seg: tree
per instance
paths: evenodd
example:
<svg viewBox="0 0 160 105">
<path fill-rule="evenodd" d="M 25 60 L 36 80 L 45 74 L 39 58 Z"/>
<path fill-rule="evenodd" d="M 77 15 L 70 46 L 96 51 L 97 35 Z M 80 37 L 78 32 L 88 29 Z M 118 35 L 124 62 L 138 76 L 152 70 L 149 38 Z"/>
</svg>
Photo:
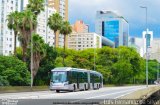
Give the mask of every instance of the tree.
<svg viewBox="0 0 160 105">
<path fill-rule="evenodd" d="M 55 37 L 54 40 L 54 46 L 57 47 L 58 47 L 58 39 L 59 41 L 58 35 L 58 31 L 61 29 L 62 21 L 63 20 L 61 16 L 57 13 L 53 14 L 48 18 L 48 23 L 47 23 L 51 30 L 52 29 L 54 32 Z"/>
<path fill-rule="evenodd" d="M 29 0 L 29 4 L 27 5 L 27 9 L 30 9 L 33 13 L 34 14 L 37 16 L 39 14 L 40 14 L 41 11 L 44 11 L 44 0 Z"/>
<path fill-rule="evenodd" d="M 7 17 L 7 21 L 8 21 L 7 25 L 9 29 L 14 31 L 14 54 L 16 57 L 16 51 L 17 37 L 19 29 L 18 27 L 20 15 L 21 14 L 17 11 L 13 12 L 11 12 Z"/>
<path fill-rule="evenodd" d="M 1 82 L 0 80 L 0 85 L 6 86 L 4 85 L 19 86 L 26 86 L 30 84 L 30 74 L 27 68 L 26 63 L 23 62 L 15 57 L 9 56 L 0 56 L 0 78 Z"/>
<path fill-rule="evenodd" d="M 64 54 L 63 59 L 63 66 L 65 66 L 64 57 L 65 59 L 65 54 L 66 42 L 67 42 L 66 39 L 67 35 L 71 34 L 72 30 L 72 27 L 71 27 L 69 22 L 68 21 L 64 21 L 62 24 L 61 28 L 60 29 L 60 33 L 64 35 L 64 47 L 63 45 L 64 51 L 64 52 L 63 56 Z"/>
<path fill-rule="evenodd" d="M 33 47 L 33 79 L 35 77 L 38 71 L 40 62 L 45 56 L 46 54 L 46 46 L 43 39 L 42 40 L 42 36 L 41 38 L 38 34 L 33 34 L 32 39 L 33 37 L 33 45 L 32 43 Z"/>
<path fill-rule="evenodd" d="M 49 85 L 50 77 L 50 75 L 49 75 L 52 69 L 55 68 L 56 64 L 55 66 L 55 61 L 57 57 L 57 52 L 54 47 L 47 45 L 49 44 L 45 44 L 46 48 L 45 46 L 46 50 L 46 56 L 41 60 L 39 70 L 38 68 L 38 72 L 35 78 L 34 84 L 37 85 Z"/>
<path fill-rule="evenodd" d="M 148 75 L 149 83 L 152 84 L 153 84 L 156 79 L 157 81 L 157 74 L 158 66 L 157 68 L 158 62 L 155 60 L 149 60 L 148 65 L 149 65 L 148 68 Z"/>
<path fill-rule="evenodd" d="M 37 25 L 37 22 L 36 17 L 30 10 L 26 10 L 20 13 L 20 22 L 18 26 L 20 31 L 20 34 L 19 39 L 22 46 L 23 54 L 23 61 L 26 61 L 27 51 L 28 46 L 29 48 L 30 38 L 31 40 L 31 35 L 33 32 L 33 31 Z"/>
</svg>

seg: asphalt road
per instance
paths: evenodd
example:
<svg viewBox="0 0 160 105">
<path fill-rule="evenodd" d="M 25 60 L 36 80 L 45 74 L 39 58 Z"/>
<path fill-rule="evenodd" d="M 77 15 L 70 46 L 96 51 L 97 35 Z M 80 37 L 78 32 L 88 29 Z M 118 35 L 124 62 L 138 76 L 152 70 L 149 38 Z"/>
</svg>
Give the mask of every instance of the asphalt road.
<svg viewBox="0 0 160 105">
<path fill-rule="evenodd" d="M 98 90 L 79 91 L 77 92 L 65 92 L 57 93 L 53 91 L 48 91 L 30 92 L 14 93 L 10 93 L 0 94 L 0 99 L 3 99 L 0 101 L 0 105 L 6 105 L 5 102 L 11 103 L 17 105 L 56 105 L 56 103 L 60 105 L 65 105 L 64 103 L 68 102 L 71 103 L 69 102 L 75 103 L 72 105 L 74 105 L 77 103 L 81 103 L 86 102 L 90 103 L 93 102 L 98 105 L 98 102 L 102 102 L 102 100 L 107 99 L 117 99 L 125 95 L 130 94 L 135 91 L 146 88 L 146 86 L 128 86 L 126 87 L 108 87 L 102 88 Z M 59 103 L 62 102 L 61 104 Z M 94 104 L 89 104 L 92 105 Z M 10 105 L 9 103 L 8 105 Z M 84 105 L 83 103 L 82 105 Z M 89 105 L 88 103 L 87 105 Z"/>
</svg>

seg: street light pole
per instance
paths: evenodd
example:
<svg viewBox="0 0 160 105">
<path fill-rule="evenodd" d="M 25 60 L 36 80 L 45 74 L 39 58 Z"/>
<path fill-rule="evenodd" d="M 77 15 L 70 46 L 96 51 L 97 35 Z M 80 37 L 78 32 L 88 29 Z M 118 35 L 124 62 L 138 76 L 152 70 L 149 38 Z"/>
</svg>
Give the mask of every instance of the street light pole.
<svg viewBox="0 0 160 105">
<path fill-rule="evenodd" d="M 147 28 L 148 24 L 147 17 L 147 12 L 148 8 L 143 6 L 140 6 L 140 8 L 142 8 L 146 10 L 146 85 L 148 88 L 148 51 L 147 38 L 148 31 Z"/>
<path fill-rule="evenodd" d="M 47 25 L 48 17 L 48 0 L 46 0 L 45 4 L 46 8 L 46 43 L 48 43 L 48 29 Z"/>
<path fill-rule="evenodd" d="M 96 44 L 94 42 L 94 72 L 95 70 L 95 65 L 96 67 L 95 58 L 96 60 L 95 56 L 96 50 L 95 52 L 96 48 Z"/>
<path fill-rule="evenodd" d="M 157 61 L 157 81 L 159 78 L 159 61 Z M 160 44 L 156 43 L 158 48 L 157 49 L 157 54 L 159 49 L 159 45 Z"/>
<path fill-rule="evenodd" d="M 31 33 L 31 59 L 30 57 L 31 61 L 30 67 L 31 65 L 30 69 L 31 67 L 31 89 L 32 91 L 33 83 L 33 41 L 32 34 L 34 33 Z"/>
</svg>

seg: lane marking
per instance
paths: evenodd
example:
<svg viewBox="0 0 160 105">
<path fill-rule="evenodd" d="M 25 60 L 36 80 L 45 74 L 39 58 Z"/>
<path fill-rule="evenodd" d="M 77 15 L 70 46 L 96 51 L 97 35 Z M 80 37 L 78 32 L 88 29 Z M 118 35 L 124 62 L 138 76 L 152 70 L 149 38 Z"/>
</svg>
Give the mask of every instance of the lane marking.
<svg viewBox="0 0 160 105">
<path fill-rule="evenodd" d="M 132 93 L 141 89 L 145 89 L 147 87 L 142 87 L 144 88 L 140 88 L 134 91 L 132 91 L 128 93 L 115 97 L 114 99 L 118 99 L 119 98 L 127 95 Z"/>
<path fill-rule="evenodd" d="M 91 99 L 99 97 L 107 96 L 116 94 L 121 93 L 128 92 L 132 92 L 134 90 L 139 90 L 140 88 L 136 89 L 134 89 L 122 91 L 109 94 L 102 95 L 98 96 L 91 97 L 83 99 L 72 101 L 70 102 L 76 102 L 84 100 Z M 142 87 L 141 88 L 142 90 Z M 143 86 L 143 88 L 144 88 L 144 87 Z"/>
</svg>

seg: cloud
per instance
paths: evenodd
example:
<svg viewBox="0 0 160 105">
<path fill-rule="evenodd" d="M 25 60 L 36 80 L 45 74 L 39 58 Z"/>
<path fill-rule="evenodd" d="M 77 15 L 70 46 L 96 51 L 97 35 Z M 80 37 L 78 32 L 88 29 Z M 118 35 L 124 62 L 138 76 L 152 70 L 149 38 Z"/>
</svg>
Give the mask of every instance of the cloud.
<svg viewBox="0 0 160 105">
<path fill-rule="evenodd" d="M 69 0 L 69 15 L 71 23 L 79 19 L 83 20 L 88 24 L 93 24 L 95 23 L 95 19 L 96 11 L 101 10 L 110 10 L 115 11 L 120 15 L 121 15 L 128 20 L 131 28 L 134 28 L 129 30 L 131 30 L 131 33 L 133 29 L 135 32 L 136 28 L 138 31 L 138 26 L 141 27 L 143 27 L 145 23 L 145 10 L 140 8 L 140 6 L 147 6 L 148 8 L 148 23 L 151 24 L 160 24 L 159 18 L 160 16 L 159 6 L 160 4 L 160 0 Z"/>
</svg>

